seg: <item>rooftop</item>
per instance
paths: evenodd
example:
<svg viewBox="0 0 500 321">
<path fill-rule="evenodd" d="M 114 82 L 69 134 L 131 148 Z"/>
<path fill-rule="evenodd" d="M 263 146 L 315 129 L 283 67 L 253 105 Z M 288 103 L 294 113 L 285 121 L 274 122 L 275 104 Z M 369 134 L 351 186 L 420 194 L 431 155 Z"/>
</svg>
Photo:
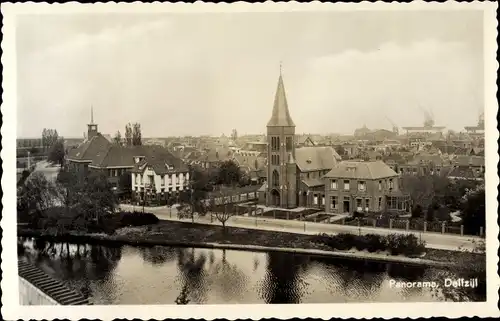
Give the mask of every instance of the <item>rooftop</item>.
<svg viewBox="0 0 500 321">
<path fill-rule="evenodd" d="M 364 179 L 373 180 L 377 179 L 394 177 L 399 175 L 387 165 L 381 161 L 359 162 L 361 161 L 344 161 L 337 164 L 330 172 L 325 175 L 325 177 L 332 178 Z"/>
</svg>

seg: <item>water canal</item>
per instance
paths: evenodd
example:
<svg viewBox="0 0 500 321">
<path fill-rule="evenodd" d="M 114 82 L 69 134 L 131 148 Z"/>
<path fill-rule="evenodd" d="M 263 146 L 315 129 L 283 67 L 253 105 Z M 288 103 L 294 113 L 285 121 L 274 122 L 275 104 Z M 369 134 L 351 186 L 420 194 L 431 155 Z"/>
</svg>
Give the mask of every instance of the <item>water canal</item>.
<svg viewBox="0 0 500 321">
<path fill-rule="evenodd" d="M 108 247 L 91 245 L 51 244 L 31 239 L 24 239 L 19 241 L 25 247 L 19 258 L 31 262 L 55 278 L 65 282 L 68 286 L 85 294 L 95 304 L 173 304 L 184 287 L 191 304 L 264 303 L 332 303 L 355 302 L 419 302 L 442 301 L 446 298 L 438 291 L 428 288 L 397 288 L 391 285 L 391 280 L 407 282 L 429 281 L 442 278 L 444 272 L 440 269 L 356 260 L 334 259 L 282 253 L 264 253 L 240 251 L 165 247 L 160 246 L 145 248 L 124 246 L 120 247 Z"/>
</svg>

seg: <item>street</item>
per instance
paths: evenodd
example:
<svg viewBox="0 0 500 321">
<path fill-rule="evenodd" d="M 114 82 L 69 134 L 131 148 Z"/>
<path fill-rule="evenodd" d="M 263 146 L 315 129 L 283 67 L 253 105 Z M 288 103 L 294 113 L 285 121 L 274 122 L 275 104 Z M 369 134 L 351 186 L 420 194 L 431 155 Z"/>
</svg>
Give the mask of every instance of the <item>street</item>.
<svg viewBox="0 0 500 321">
<path fill-rule="evenodd" d="M 474 249 L 476 243 L 483 239 L 478 237 L 466 236 L 428 232 L 424 233 L 413 231 L 408 232 L 403 230 L 382 228 L 363 227 L 359 228 L 354 226 L 308 222 L 293 220 L 284 220 L 259 217 L 237 216 L 233 216 L 226 222 L 226 226 L 242 228 L 294 233 L 301 234 L 309 234 L 309 235 L 322 233 L 331 234 L 347 233 L 358 234 L 377 234 L 381 235 L 396 234 L 413 234 L 425 242 L 428 248 L 457 251 L 462 250 L 470 251 Z M 154 214 L 161 220 L 167 220 L 191 222 L 191 218 L 182 219 L 178 219 L 176 209 L 165 206 L 161 207 L 149 207 L 144 209 Z M 210 212 L 206 216 L 200 217 L 195 217 L 195 224 L 204 224 L 221 225 L 213 216 L 212 223 Z M 120 206 L 123 211 L 132 211 L 134 207 L 136 211 L 141 211 L 143 207 L 122 204 Z"/>
</svg>

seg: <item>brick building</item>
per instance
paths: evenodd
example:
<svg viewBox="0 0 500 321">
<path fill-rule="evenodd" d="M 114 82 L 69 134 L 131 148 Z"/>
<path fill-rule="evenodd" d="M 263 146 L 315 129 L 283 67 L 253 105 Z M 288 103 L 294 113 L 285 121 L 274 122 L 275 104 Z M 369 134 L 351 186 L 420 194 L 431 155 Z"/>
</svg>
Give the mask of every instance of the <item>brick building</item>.
<svg viewBox="0 0 500 321">
<path fill-rule="evenodd" d="M 324 203 L 324 185 L 321 180 L 322 175 L 326 174 L 341 158 L 332 147 L 317 146 L 296 148 L 295 125 L 290 115 L 283 79 L 280 72 L 271 118 L 267 124 L 267 153 L 268 157 L 267 174 L 267 183 L 260 189 L 263 196 L 262 202 L 269 206 L 274 206 L 284 208 L 294 208 L 300 206 L 307 207 L 314 206 L 321 207 Z"/>
<path fill-rule="evenodd" d="M 345 161 L 338 164 L 324 176 L 326 200 L 325 211 L 329 213 L 347 213 L 371 211 L 375 212 L 386 211 L 405 211 L 409 209 L 409 197 L 400 191 L 399 180 L 399 175 L 383 162 L 379 161 L 362 162 L 350 161 Z"/>
</svg>

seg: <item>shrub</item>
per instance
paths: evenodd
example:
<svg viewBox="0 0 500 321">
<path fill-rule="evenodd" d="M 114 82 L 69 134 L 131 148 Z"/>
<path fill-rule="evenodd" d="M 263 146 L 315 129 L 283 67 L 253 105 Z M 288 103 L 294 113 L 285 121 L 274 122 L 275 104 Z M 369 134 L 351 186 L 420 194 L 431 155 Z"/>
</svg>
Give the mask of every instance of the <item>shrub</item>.
<svg viewBox="0 0 500 321">
<path fill-rule="evenodd" d="M 355 246 L 356 242 L 356 236 L 352 234 L 343 233 L 337 235 L 333 237 L 332 247 L 341 250 L 346 250 L 350 249 Z"/>
<path fill-rule="evenodd" d="M 354 242 L 354 246 L 357 250 L 362 251 L 366 249 L 368 249 L 369 244 L 369 240 L 364 236 L 355 236 Z"/>
<path fill-rule="evenodd" d="M 419 218 L 423 217 L 423 210 L 421 206 L 421 205 L 418 204 L 412 208 L 411 215 L 412 218 Z"/>
<path fill-rule="evenodd" d="M 159 221 L 158 217 L 151 213 L 144 213 L 135 211 L 133 212 L 119 212 L 119 217 L 120 227 L 133 226 L 137 226 L 150 225 L 158 223 Z"/>
<path fill-rule="evenodd" d="M 348 250 L 354 247 L 355 248 L 360 251 L 367 250 L 372 253 L 375 252 L 389 250 L 392 255 L 396 255 L 403 254 L 410 257 L 419 255 L 425 251 L 425 243 L 418 240 L 418 238 L 412 234 L 408 235 L 400 234 L 392 234 L 385 236 L 374 234 L 361 235 L 359 236 L 351 234 L 341 234 L 330 236 L 326 234 L 320 234 L 313 238 L 313 242 L 317 243 L 324 244 L 333 249 L 342 250 Z"/>
<path fill-rule="evenodd" d="M 360 219 L 365 217 L 365 213 L 361 212 L 359 212 L 355 211 L 353 214 L 353 218 L 360 218 Z"/>
<path fill-rule="evenodd" d="M 367 246 L 366 249 L 370 252 L 384 251 L 387 247 L 387 243 L 386 238 L 380 235 L 376 234 L 368 234 L 364 236 L 367 242 Z"/>
</svg>

